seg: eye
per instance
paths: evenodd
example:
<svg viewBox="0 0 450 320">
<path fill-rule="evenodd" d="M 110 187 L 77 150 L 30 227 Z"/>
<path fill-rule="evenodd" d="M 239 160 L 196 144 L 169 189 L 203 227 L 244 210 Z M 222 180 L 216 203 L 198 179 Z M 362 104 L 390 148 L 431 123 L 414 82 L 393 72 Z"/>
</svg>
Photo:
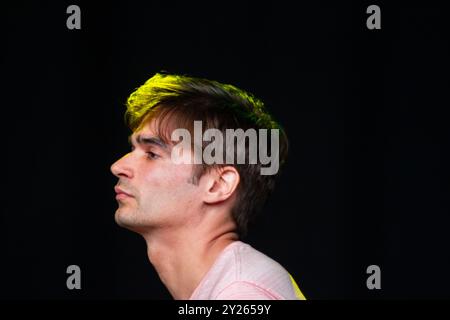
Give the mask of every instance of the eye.
<svg viewBox="0 0 450 320">
<path fill-rule="evenodd" d="M 156 154 L 152 152 L 146 152 L 148 156 L 148 158 L 153 159 L 153 160 L 159 158 L 159 155 Z"/>
</svg>

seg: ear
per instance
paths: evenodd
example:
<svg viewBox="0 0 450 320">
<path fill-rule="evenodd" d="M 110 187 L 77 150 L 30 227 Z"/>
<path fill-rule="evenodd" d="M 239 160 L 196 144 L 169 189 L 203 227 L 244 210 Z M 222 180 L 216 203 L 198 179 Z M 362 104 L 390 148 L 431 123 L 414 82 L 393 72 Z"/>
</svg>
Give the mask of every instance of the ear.
<svg viewBox="0 0 450 320">
<path fill-rule="evenodd" d="M 229 166 L 215 168 L 205 175 L 206 180 L 204 180 L 205 184 L 205 190 L 206 192 L 204 198 L 204 203 L 212 204 L 224 201 L 231 197 L 239 184 L 240 178 L 239 174 L 235 167 Z"/>
</svg>

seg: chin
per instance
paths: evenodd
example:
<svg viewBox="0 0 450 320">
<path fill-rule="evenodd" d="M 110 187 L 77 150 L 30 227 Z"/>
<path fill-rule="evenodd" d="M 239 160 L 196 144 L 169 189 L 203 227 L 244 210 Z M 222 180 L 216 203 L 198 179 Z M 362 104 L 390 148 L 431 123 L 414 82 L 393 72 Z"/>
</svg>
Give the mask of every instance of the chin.
<svg viewBox="0 0 450 320">
<path fill-rule="evenodd" d="M 133 215 L 133 212 L 125 212 L 119 208 L 116 212 L 115 215 L 115 220 L 116 224 L 123 228 L 125 228 L 129 230 L 137 233 L 141 233 L 145 229 L 141 223 L 139 223 Z"/>
<path fill-rule="evenodd" d="M 131 218 L 130 220 L 132 213 L 130 212 L 124 212 L 126 211 L 122 208 L 118 208 L 116 211 L 115 216 L 115 221 L 119 226 L 123 227 L 127 227 L 131 224 L 132 220 Z"/>
</svg>

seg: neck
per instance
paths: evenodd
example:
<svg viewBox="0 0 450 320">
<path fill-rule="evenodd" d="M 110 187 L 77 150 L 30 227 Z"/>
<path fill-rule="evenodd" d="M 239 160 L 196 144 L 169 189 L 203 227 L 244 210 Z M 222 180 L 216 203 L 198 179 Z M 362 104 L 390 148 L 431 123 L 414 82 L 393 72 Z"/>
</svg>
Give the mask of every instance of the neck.
<svg viewBox="0 0 450 320">
<path fill-rule="evenodd" d="M 221 223 L 205 223 L 194 227 L 190 225 L 166 228 L 154 229 L 142 235 L 147 243 L 147 252 L 150 261 L 155 268 L 161 280 L 175 300 L 185 300 L 189 299 L 195 289 L 199 284 L 201 280 L 213 264 L 215 260 L 225 247 L 238 239 L 235 223 L 230 218 L 226 221 L 221 221 Z M 208 228 L 202 227 L 206 225 Z"/>
</svg>

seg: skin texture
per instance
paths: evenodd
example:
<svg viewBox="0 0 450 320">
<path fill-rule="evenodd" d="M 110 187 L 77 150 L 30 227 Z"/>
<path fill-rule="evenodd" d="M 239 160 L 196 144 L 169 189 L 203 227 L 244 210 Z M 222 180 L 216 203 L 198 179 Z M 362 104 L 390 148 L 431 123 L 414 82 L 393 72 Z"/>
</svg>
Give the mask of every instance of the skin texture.
<svg viewBox="0 0 450 320">
<path fill-rule="evenodd" d="M 194 166 L 190 164 L 176 164 L 172 162 L 170 152 L 173 145 L 159 146 L 155 120 L 151 120 L 131 136 L 132 151 L 111 165 L 111 171 L 119 179 L 116 187 L 118 207 L 115 213 L 115 220 L 118 225 L 142 235 L 147 243 L 147 253 L 150 261 L 155 268 L 161 280 L 175 299 L 188 299 L 222 250 L 229 244 L 238 239 L 235 223 L 230 212 L 236 198 L 235 190 L 239 183 L 239 174 L 234 167 L 228 166 L 208 171 L 194 185 L 192 178 Z M 148 143 L 143 143 L 146 137 L 150 139 Z"/>
</svg>

